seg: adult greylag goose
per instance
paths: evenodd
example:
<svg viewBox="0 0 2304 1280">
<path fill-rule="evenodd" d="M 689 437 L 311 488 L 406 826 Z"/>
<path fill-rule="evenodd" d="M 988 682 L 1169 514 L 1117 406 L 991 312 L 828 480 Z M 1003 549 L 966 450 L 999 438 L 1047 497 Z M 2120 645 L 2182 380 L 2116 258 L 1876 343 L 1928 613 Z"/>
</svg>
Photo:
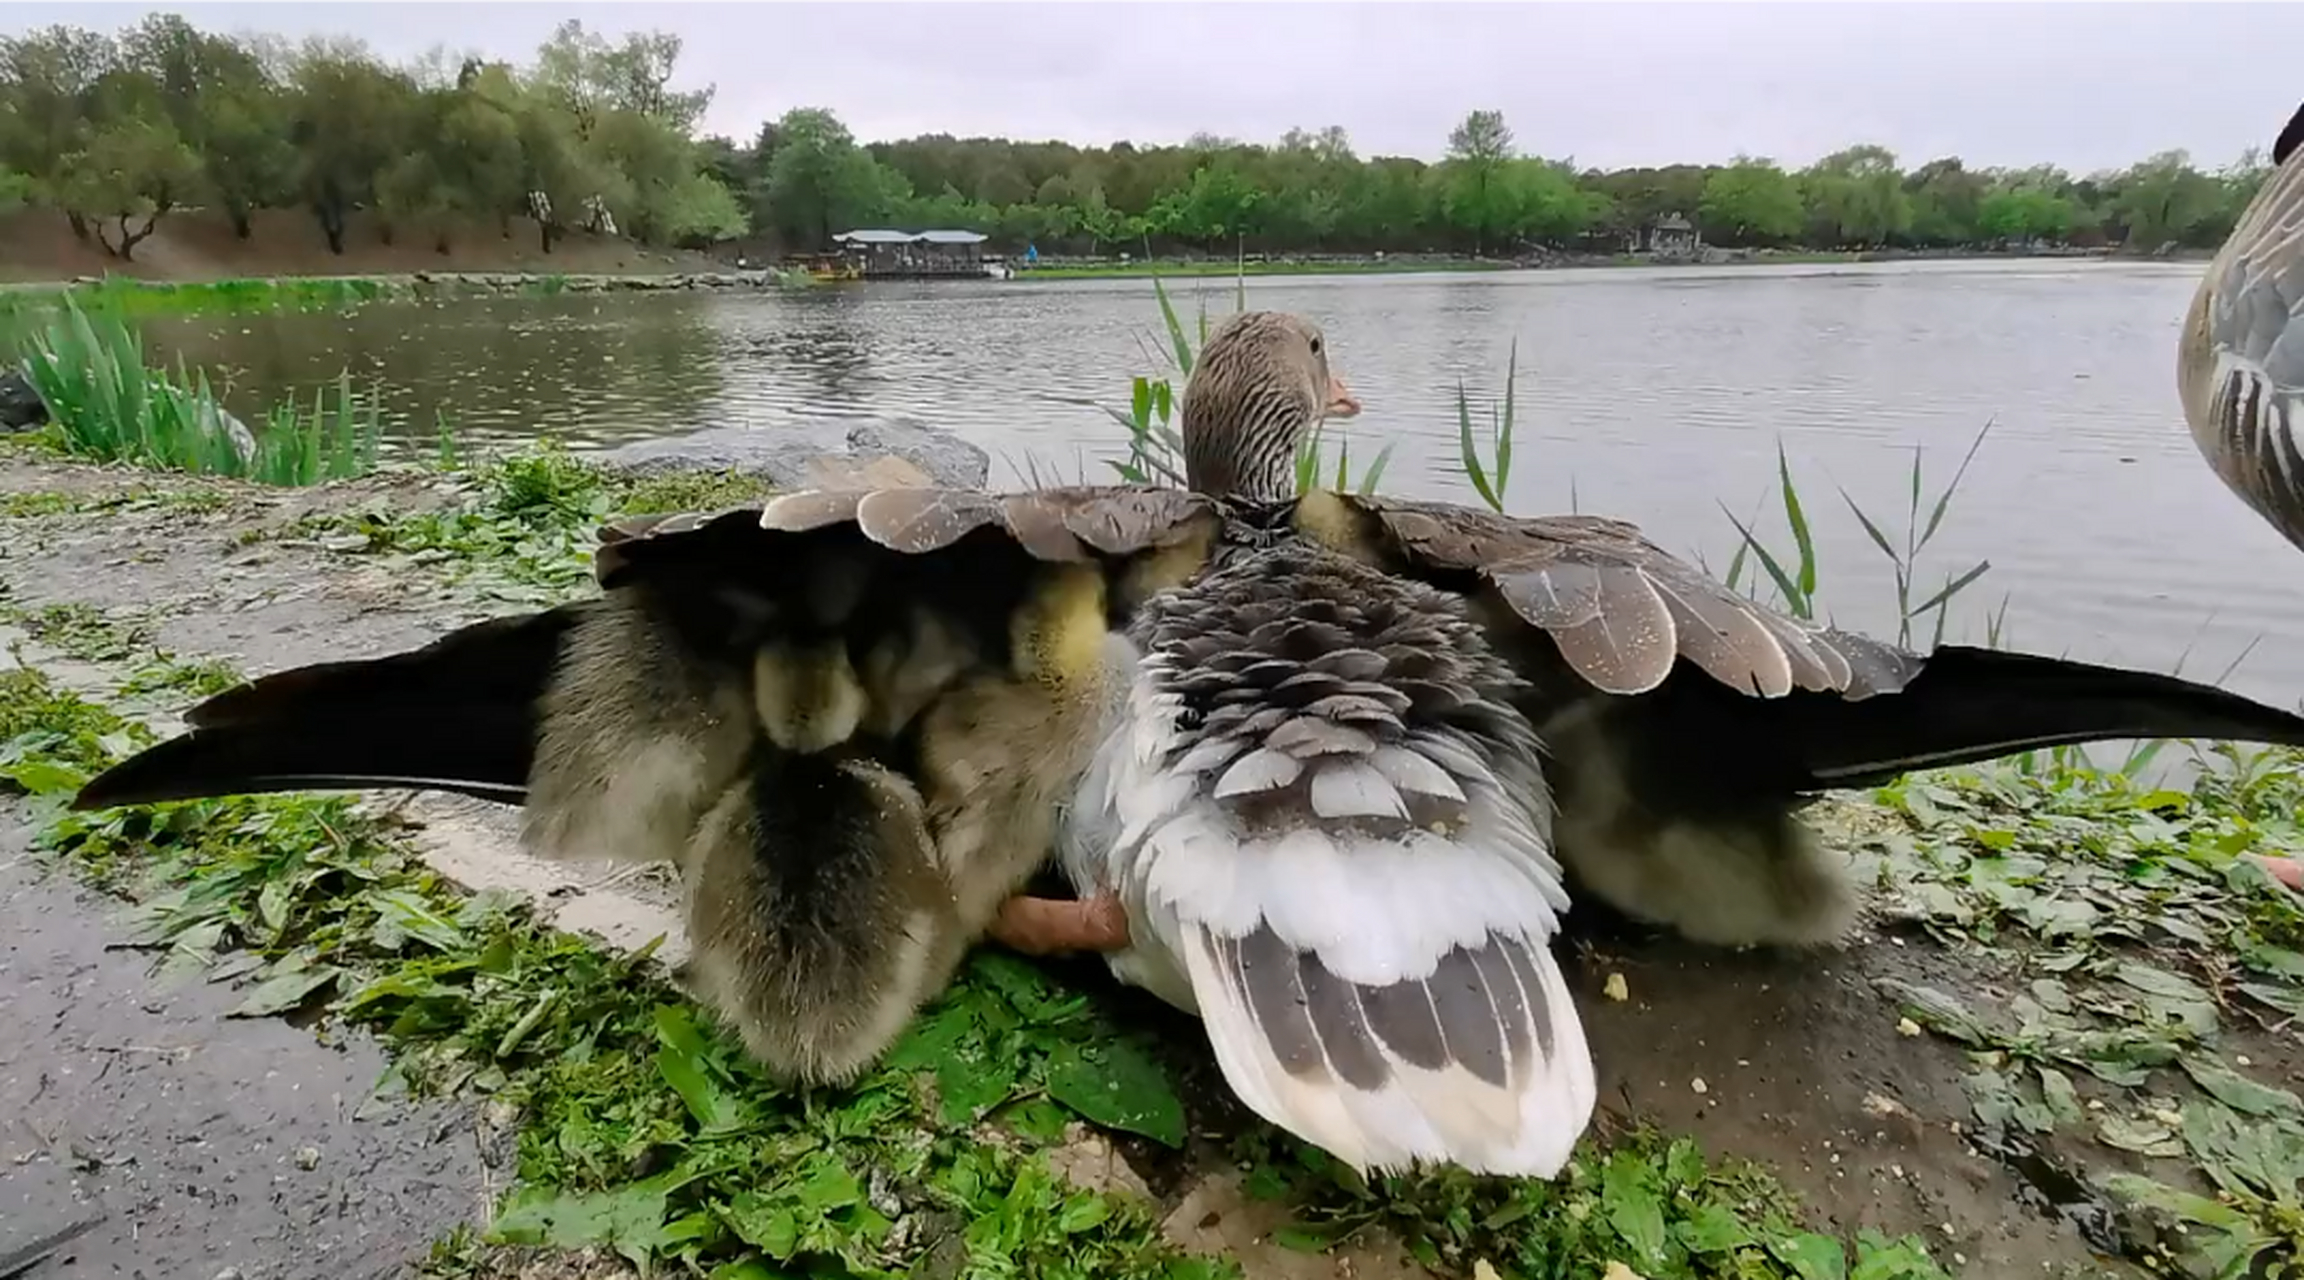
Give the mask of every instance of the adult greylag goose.
<svg viewBox="0 0 2304 1280">
<path fill-rule="evenodd" d="M 1617 521 L 1586 517 L 1521 519 L 1444 504 L 1294 490 L 1292 454 L 1327 408 L 1352 409 L 1314 324 L 1261 311 L 1230 319 L 1209 340 L 1183 398 L 1187 489 L 1089 485 L 1001 495 L 923 488 L 784 494 L 760 508 L 629 522 L 605 529 L 597 566 L 605 600 L 476 627 L 409 655 L 278 674 L 203 705 L 191 735 L 154 747 L 88 784 L 82 807 L 283 787 L 420 785 L 522 800 L 545 848 L 696 862 L 700 815 L 719 797 L 752 820 L 721 827 L 726 854 L 803 883 L 815 864 L 760 817 L 795 799 L 759 774 L 759 759 L 879 768 L 916 787 L 936 867 L 980 890 L 949 918 L 1026 950 L 1104 950 L 1116 974 L 1202 1016 L 1223 1074 L 1269 1120 L 1364 1169 L 1448 1161 L 1482 1172 L 1554 1175 L 1590 1117 L 1595 1081 L 1578 1014 L 1549 946 L 1574 885 L 1634 915 L 1709 941 L 1818 943 L 1838 936 L 1856 909 L 1848 872 L 1792 816 L 1804 794 L 2034 747 L 2109 738 L 2186 737 L 2304 744 L 2304 719 L 2174 677 L 1949 645 L 1927 656 L 1780 615 L 1734 594 Z M 1054 849 L 1081 897 L 983 905 Z M 736 882 L 727 911 L 773 928 L 782 907 Z M 867 887 L 888 871 L 842 854 Z"/>
<path fill-rule="evenodd" d="M 2293 544 L 2304 549 L 2304 329 L 2297 312 L 2304 304 L 2304 129 L 2304 108 L 2297 110 L 2275 141 L 2272 153 L 2274 167 L 2207 268 L 2188 311 L 2178 346 L 2179 397 L 2195 444 L 2225 485 Z"/>
</svg>

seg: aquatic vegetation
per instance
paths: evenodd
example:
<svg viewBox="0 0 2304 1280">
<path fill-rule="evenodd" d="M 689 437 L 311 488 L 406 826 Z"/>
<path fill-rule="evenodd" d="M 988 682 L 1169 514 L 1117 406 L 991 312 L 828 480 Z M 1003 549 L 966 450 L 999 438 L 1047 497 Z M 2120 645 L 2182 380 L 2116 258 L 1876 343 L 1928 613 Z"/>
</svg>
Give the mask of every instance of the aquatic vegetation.
<svg viewBox="0 0 2304 1280">
<path fill-rule="evenodd" d="M 141 336 L 125 318 L 108 308 L 86 309 L 69 296 L 56 316 L 24 325 L 16 336 L 25 377 L 49 408 L 51 436 L 65 452 L 85 458 L 288 485 L 306 485 L 363 474 L 374 468 L 382 429 L 377 405 L 354 396 L 347 376 L 340 378 L 333 400 L 317 389 L 308 408 L 294 400 L 272 409 L 260 431 L 251 431 L 229 414 L 203 371 L 147 367 Z"/>
</svg>

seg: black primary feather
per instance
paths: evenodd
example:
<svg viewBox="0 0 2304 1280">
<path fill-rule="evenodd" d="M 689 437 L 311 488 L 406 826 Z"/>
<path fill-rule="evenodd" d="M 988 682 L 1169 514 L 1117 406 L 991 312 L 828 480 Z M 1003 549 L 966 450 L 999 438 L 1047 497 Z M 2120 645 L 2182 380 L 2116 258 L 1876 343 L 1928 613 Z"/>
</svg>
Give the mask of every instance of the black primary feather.
<svg viewBox="0 0 2304 1280">
<path fill-rule="evenodd" d="M 2279 134 L 2273 146 L 2271 157 L 2275 166 L 2284 164 L 2288 155 L 2294 151 L 2300 143 L 2304 143 L 2304 106 L 2300 106 Z"/>
<path fill-rule="evenodd" d="M 193 730 L 125 760 L 88 782 L 71 806 L 81 810 L 219 795 L 306 790 L 404 787 L 448 791 L 517 805 L 524 797 L 536 728 L 536 709 L 564 635 L 598 604 L 585 601 L 536 614 L 472 624 L 418 649 L 378 659 L 317 664 L 271 675 L 214 696 L 186 713 Z"/>
</svg>

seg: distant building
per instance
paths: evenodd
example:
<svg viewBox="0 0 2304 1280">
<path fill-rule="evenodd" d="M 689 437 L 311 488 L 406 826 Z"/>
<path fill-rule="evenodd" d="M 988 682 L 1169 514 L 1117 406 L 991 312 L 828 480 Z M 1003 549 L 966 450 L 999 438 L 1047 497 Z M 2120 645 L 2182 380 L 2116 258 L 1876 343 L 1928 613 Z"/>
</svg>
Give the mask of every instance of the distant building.
<svg viewBox="0 0 2304 1280">
<path fill-rule="evenodd" d="M 859 259 L 865 278 L 913 278 L 980 277 L 986 275 L 981 247 L 987 238 L 984 234 L 963 230 L 930 230 L 915 232 L 884 229 L 857 229 L 833 236 L 846 255 Z"/>
<path fill-rule="evenodd" d="M 1637 253 L 1645 252 L 1660 257 L 1695 257 L 1702 249 L 1701 237 L 1694 225 L 1680 213 L 1673 212 L 1661 216 L 1635 230 L 1630 251 Z"/>
</svg>

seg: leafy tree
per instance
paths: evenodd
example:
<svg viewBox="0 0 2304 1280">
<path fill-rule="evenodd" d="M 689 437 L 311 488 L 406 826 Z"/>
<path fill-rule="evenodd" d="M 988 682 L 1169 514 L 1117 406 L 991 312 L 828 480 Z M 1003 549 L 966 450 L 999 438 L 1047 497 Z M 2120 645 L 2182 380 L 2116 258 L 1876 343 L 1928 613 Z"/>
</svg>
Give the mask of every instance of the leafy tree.
<svg viewBox="0 0 2304 1280">
<path fill-rule="evenodd" d="M 1471 233 L 1475 255 L 1483 254 L 1487 240 L 1507 229 L 1509 197 L 1496 190 L 1505 165 L 1515 156 L 1513 136 L 1500 110 L 1474 110 L 1452 130 L 1448 142 L 1448 160 L 1441 168 L 1441 204 L 1452 224 Z"/>
<path fill-rule="evenodd" d="M 1811 221 L 1820 239 L 1835 245 L 1857 244 L 1880 245 L 1910 229 L 1913 212 L 1893 153 L 1876 145 L 1859 145 L 1828 155 L 1802 173 L 1801 182 Z"/>
<path fill-rule="evenodd" d="M 382 216 L 379 233 L 386 244 L 393 243 L 399 225 L 437 223 L 453 209 L 454 198 L 434 152 L 416 150 L 388 163 L 375 175 L 374 183 L 377 207 Z M 444 253 L 449 246 L 444 229 L 436 232 L 435 248 Z"/>
<path fill-rule="evenodd" d="M 1608 206 L 1606 196 L 1579 188 L 1572 172 L 1559 165 L 1537 159 L 1521 159 L 1508 162 L 1498 173 L 1491 191 L 1491 205 L 1498 230 L 1507 236 L 1542 242 L 1559 242 L 1579 236 L 1594 226 Z"/>
<path fill-rule="evenodd" d="M 521 123 L 517 111 L 483 91 L 476 74 L 458 88 L 436 97 L 430 128 L 437 142 L 433 149 L 446 210 L 469 217 L 496 220 L 501 228 L 524 204 L 526 189 L 523 183 L 524 156 Z M 446 229 L 441 230 L 441 246 L 446 247 Z"/>
<path fill-rule="evenodd" d="M 1910 174 L 1905 183 L 1911 209 L 1908 238 L 1923 245 L 1952 245 L 1972 242 L 1978 235 L 1980 208 L 1991 186 L 1986 175 L 1968 171 L 1957 156 L 1932 160 Z"/>
<path fill-rule="evenodd" d="M 651 117 L 686 135 L 710 104 L 711 89 L 679 93 L 668 88 L 683 44 L 678 35 L 662 32 L 633 33 L 614 46 L 598 33 L 587 31 L 579 19 L 564 20 L 539 52 L 535 81 L 539 90 L 575 117 L 579 134 L 588 137 L 606 112 L 625 111 Z"/>
<path fill-rule="evenodd" d="M 2140 251 L 2153 251 L 2166 242 L 2183 242 L 2189 234 L 2214 218 L 2227 195 L 2219 183 L 2193 167 L 2185 150 L 2170 150 L 2155 155 L 2133 166 L 2117 178 L 2113 210 L 2125 226 L 2127 247 Z"/>
<path fill-rule="evenodd" d="M 665 192 L 659 211 L 663 232 L 668 240 L 693 247 L 702 247 L 715 241 L 740 236 L 748 230 L 747 217 L 735 193 L 708 172 L 690 172 Z"/>
<path fill-rule="evenodd" d="M 876 162 L 856 145 L 847 127 L 830 111 L 818 108 L 796 108 L 777 120 L 778 140 L 765 183 L 766 209 L 755 209 L 753 224 L 769 223 L 793 241 L 819 248 L 829 247 L 836 229 L 850 229 L 879 215 L 887 192 Z"/>
<path fill-rule="evenodd" d="M 1704 234 L 1716 241 L 1736 245 L 1775 243 L 1792 239 L 1802 232 L 1806 216 L 1797 182 L 1769 159 L 1739 156 L 1728 166 L 1713 171 L 1706 180 L 1698 206 Z"/>
<path fill-rule="evenodd" d="M 1980 203 L 1976 226 L 1979 234 L 1995 239 L 2020 242 L 2063 239 L 2073 227 L 2073 209 L 2070 201 L 2039 186 L 2001 187 L 1985 196 Z"/>
<path fill-rule="evenodd" d="M 357 206 L 376 202 L 378 174 L 413 151 L 409 126 L 418 100 L 415 85 L 405 74 L 381 66 L 360 47 L 316 43 L 302 51 L 292 70 L 291 136 L 298 151 L 298 189 L 319 222 L 332 252 L 342 254 L 347 216 Z"/>
<path fill-rule="evenodd" d="M 129 118 L 98 125 L 84 148 L 66 159 L 65 176 L 57 189 L 66 208 L 93 222 L 115 219 L 116 233 L 108 238 L 101 224 L 96 227 L 97 238 L 107 251 L 125 260 L 133 260 L 134 247 L 148 237 L 165 214 L 192 195 L 200 180 L 200 164 L 167 121 Z"/>
<path fill-rule="evenodd" d="M 1199 170 L 1188 187 L 1163 197 L 1146 216 L 1153 229 L 1210 248 L 1226 245 L 1259 229 L 1257 219 L 1265 194 L 1233 163 L 1221 163 Z"/>
<path fill-rule="evenodd" d="M 1590 172 L 1582 176 L 1581 185 L 1609 200 L 1609 211 L 1602 224 L 1606 229 L 1626 237 L 1668 215 L 1677 214 L 1693 218 L 1699 215 L 1710 173 L 1705 167 L 1685 164 L 1658 168 L 1635 168 L 1608 173 Z"/>
<path fill-rule="evenodd" d="M 34 193 L 58 202 L 69 158 L 83 152 L 91 130 L 96 85 L 117 61 L 115 43 L 98 33 L 53 25 L 18 37 L 0 37 L 1 116 L 13 121 L 5 136 L 13 151 L 0 159 L 28 177 Z M 89 234 L 84 216 L 66 206 L 74 232 L 85 240 Z"/>
<path fill-rule="evenodd" d="M 118 64 L 146 78 L 156 91 L 158 104 L 200 163 L 208 193 L 227 211 L 237 238 L 249 239 L 253 209 L 287 201 L 293 190 L 297 154 L 288 139 L 288 114 L 281 88 L 252 46 L 201 32 L 174 14 L 154 14 L 125 32 L 119 39 Z"/>
</svg>

